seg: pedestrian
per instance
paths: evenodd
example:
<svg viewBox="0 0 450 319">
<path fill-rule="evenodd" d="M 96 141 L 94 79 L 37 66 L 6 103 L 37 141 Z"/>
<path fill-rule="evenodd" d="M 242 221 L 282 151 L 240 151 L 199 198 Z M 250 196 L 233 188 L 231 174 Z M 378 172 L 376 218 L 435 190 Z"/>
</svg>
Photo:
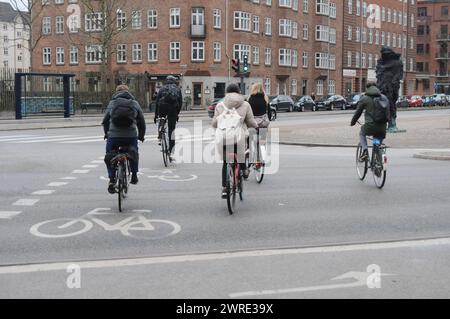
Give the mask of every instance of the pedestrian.
<svg viewBox="0 0 450 319">
<path fill-rule="evenodd" d="M 315 103 L 316 98 L 315 94 L 316 93 L 312 92 L 311 97 L 311 98 Z"/>
</svg>

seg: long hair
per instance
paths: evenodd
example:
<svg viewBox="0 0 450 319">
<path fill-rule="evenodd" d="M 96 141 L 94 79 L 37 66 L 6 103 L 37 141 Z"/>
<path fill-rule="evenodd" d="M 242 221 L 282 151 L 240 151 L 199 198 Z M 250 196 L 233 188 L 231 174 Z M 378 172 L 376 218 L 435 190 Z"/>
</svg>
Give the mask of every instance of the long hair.
<svg viewBox="0 0 450 319">
<path fill-rule="evenodd" d="M 256 83 L 252 85 L 250 92 L 250 96 L 255 96 L 253 95 L 261 94 L 263 95 L 266 102 L 267 104 L 268 102 L 268 98 L 264 91 L 263 84 L 261 83 Z"/>
</svg>

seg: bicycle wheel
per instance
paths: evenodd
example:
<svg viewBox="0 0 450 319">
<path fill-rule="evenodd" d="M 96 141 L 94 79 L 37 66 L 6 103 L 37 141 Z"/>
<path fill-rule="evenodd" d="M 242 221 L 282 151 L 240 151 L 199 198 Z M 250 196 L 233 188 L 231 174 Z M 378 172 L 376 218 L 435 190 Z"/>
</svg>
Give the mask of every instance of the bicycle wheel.
<svg viewBox="0 0 450 319">
<path fill-rule="evenodd" d="M 360 160 L 360 156 L 362 155 L 363 150 L 361 144 L 358 144 L 357 150 L 356 153 L 356 168 L 358 176 L 361 181 L 365 179 L 368 169 L 368 161 L 367 159 L 363 161 Z"/>
<path fill-rule="evenodd" d="M 384 185 L 386 180 L 386 170 L 385 170 L 383 161 L 382 152 L 379 148 L 375 148 L 373 152 L 373 167 L 372 169 L 374 181 L 376 185 L 379 189 L 383 188 Z"/>
<path fill-rule="evenodd" d="M 264 167 L 265 165 L 264 160 L 262 157 L 261 147 L 258 143 L 257 150 L 257 152 L 256 163 L 254 164 L 255 178 L 258 184 L 259 184 L 263 181 L 264 175 Z"/>
<path fill-rule="evenodd" d="M 123 191 L 123 186 L 124 188 L 123 181 L 123 174 L 125 173 L 124 170 L 123 165 L 119 165 L 118 170 L 118 175 L 117 173 L 118 179 L 117 177 L 118 189 L 118 206 L 119 212 L 122 212 Z"/>
<path fill-rule="evenodd" d="M 239 197 L 241 201 L 243 200 L 244 182 L 243 172 L 239 171 L 241 170 L 239 168 L 237 172 L 238 189 L 239 193 Z M 240 165 L 238 164 L 237 164 L 238 166 Z"/>
<path fill-rule="evenodd" d="M 227 164 L 227 178 L 226 182 L 227 194 L 227 205 L 230 216 L 231 215 L 235 212 L 236 194 L 236 183 L 234 171 L 234 168 L 232 164 Z"/>
</svg>

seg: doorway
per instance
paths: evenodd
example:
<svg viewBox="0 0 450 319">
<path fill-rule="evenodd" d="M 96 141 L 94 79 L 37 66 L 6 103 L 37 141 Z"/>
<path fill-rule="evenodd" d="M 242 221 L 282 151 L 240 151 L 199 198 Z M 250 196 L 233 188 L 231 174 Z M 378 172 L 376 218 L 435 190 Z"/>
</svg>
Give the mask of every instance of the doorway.
<svg viewBox="0 0 450 319">
<path fill-rule="evenodd" d="M 194 93 L 193 104 L 194 108 L 200 108 L 202 104 L 202 83 L 193 83 L 193 95 Z"/>
</svg>

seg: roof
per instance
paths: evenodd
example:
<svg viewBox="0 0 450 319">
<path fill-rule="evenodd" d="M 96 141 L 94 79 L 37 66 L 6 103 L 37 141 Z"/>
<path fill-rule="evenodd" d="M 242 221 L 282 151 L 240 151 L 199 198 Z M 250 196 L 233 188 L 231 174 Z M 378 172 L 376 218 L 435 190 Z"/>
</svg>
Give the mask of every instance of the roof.
<svg viewBox="0 0 450 319">
<path fill-rule="evenodd" d="M 14 20 L 17 14 L 17 10 L 16 12 L 11 5 L 11 4 L 3 2 L 0 2 L 0 22 L 10 22 L 10 23 L 14 22 Z"/>
</svg>

